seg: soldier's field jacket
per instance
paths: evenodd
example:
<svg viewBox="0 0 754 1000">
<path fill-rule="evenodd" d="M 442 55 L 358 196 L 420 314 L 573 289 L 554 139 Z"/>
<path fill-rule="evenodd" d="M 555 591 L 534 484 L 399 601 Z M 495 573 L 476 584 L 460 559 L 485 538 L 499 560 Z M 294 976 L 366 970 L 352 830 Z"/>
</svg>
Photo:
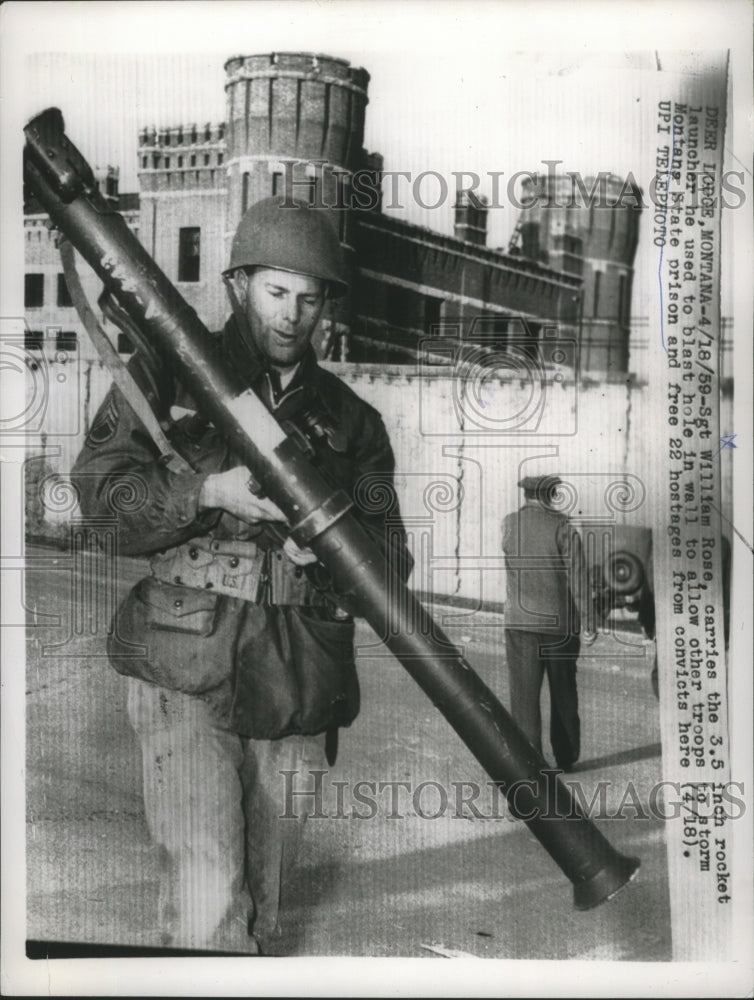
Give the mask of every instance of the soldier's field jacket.
<svg viewBox="0 0 754 1000">
<path fill-rule="evenodd" d="M 191 465 L 191 471 L 173 471 L 118 388 L 113 385 L 98 411 L 72 473 L 85 517 L 117 516 L 119 554 L 151 556 L 151 575 L 137 584 L 121 606 L 114 621 L 108 647 L 111 662 L 119 672 L 205 698 L 228 727 L 253 738 L 273 738 L 298 732 L 311 734 L 351 722 L 358 712 L 359 698 L 353 651 L 353 622 L 284 555 L 280 540 L 262 523 L 248 524 L 221 510 L 199 508 L 198 500 L 206 476 L 240 465 L 222 434 L 198 414 L 194 403 L 162 362 L 147 364 L 137 355 L 130 367 L 156 413 L 171 425 L 170 444 Z M 254 387 L 280 422 L 290 421 L 311 450 L 311 461 L 329 481 L 355 499 L 355 513 L 405 580 L 412 568 L 393 488 L 394 457 L 381 415 L 332 374 L 320 367 L 310 348 L 284 392 L 261 358 L 241 339 L 231 318 L 213 346 L 238 381 L 238 390 Z M 371 510 L 359 498 L 377 496 L 381 502 Z"/>
</svg>

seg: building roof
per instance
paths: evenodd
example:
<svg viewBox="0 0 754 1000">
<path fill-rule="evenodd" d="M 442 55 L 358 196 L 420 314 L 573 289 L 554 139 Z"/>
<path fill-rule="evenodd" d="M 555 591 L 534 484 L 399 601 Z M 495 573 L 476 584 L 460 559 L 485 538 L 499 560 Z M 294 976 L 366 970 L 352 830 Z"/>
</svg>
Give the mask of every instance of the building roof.
<svg viewBox="0 0 754 1000">
<path fill-rule="evenodd" d="M 140 207 L 140 196 L 138 192 L 128 192 L 117 195 L 117 208 L 118 212 L 138 211 Z M 32 196 L 25 199 L 23 209 L 25 215 L 42 215 L 47 216 L 47 212 L 37 199 L 36 197 Z"/>
<path fill-rule="evenodd" d="M 582 283 L 580 276 L 548 267 L 530 259 L 464 240 L 379 212 L 363 213 L 359 216 L 359 226 L 370 228 L 392 233 L 396 236 L 414 240 L 433 248 L 459 254 L 476 261 L 480 264 L 514 271 L 528 276 L 578 289 Z"/>
</svg>

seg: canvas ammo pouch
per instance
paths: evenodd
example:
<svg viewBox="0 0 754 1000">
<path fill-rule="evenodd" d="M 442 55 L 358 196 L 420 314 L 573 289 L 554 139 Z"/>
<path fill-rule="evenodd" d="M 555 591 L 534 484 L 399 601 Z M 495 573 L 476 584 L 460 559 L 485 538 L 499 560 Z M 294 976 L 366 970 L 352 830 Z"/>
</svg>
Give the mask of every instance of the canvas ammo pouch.
<svg viewBox="0 0 754 1000">
<path fill-rule="evenodd" d="M 290 561 L 259 549 L 253 542 L 214 539 L 210 536 L 190 541 L 151 558 L 153 576 L 139 581 L 118 609 L 108 640 L 107 654 L 115 670 L 168 688 L 203 696 L 232 730 L 250 738 L 273 739 L 296 733 L 311 735 L 349 723 L 359 714 L 359 690 L 353 651 L 354 622 L 342 619 Z"/>
<path fill-rule="evenodd" d="M 138 582 L 117 610 L 108 639 L 107 651 L 110 662 L 118 672 L 189 694 L 202 694 L 221 685 L 229 676 L 240 623 L 244 614 L 245 602 L 205 589 L 201 590 L 165 582 L 152 576 Z"/>
<path fill-rule="evenodd" d="M 311 735 L 351 723 L 359 713 L 360 693 L 354 658 L 354 624 L 352 620 L 332 620 L 326 608 L 286 606 L 250 606 L 236 647 L 230 716 L 231 729 L 244 735 L 269 739 L 299 733 Z"/>
<path fill-rule="evenodd" d="M 233 657 L 247 602 L 256 601 L 262 581 L 265 554 L 254 542 L 239 540 L 219 540 L 207 535 L 151 556 L 150 564 L 153 575 L 139 582 L 119 607 L 108 644 L 108 657 L 116 670 L 168 688 L 194 694 L 202 694 L 226 682 L 232 671 Z"/>
</svg>

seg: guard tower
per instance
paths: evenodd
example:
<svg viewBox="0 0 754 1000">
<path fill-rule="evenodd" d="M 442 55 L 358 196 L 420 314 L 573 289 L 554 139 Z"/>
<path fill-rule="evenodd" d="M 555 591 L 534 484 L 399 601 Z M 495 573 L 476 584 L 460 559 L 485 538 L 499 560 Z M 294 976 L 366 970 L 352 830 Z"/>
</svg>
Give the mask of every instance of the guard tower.
<svg viewBox="0 0 754 1000">
<path fill-rule="evenodd" d="M 602 173 L 598 178 L 587 178 L 578 186 L 575 177 L 531 177 L 524 179 L 520 223 L 521 251 L 524 256 L 562 271 L 580 274 L 583 280 L 580 352 L 581 373 L 620 374 L 628 372 L 631 298 L 634 259 L 637 245 L 641 203 L 640 192 L 627 187 L 622 178 Z"/>
<path fill-rule="evenodd" d="M 349 264 L 353 268 L 353 239 L 351 231 L 351 177 L 366 161 L 363 144 L 369 74 L 341 59 L 308 53 L 274 53 L 270 54 L 233 57 L 226 62 L 228 211 L 226 233 L 228 243 L 244 211 L 253 203 L 271 195 L 289 195 L 330 210 Z M 350 324 L 350 303 L 347 298 L 329 303 L 329 320 L 341 324 Z"/>
<path fill-rule="evenodd" d="M 488 204 L 486 198 L 477 196 L 472 192 L 458 191 L 454 208 L 454 234 L 457 239 L 468 241 L 480 246 L 486 246 L 487 236 L 487 226 Z"/>
<path fill-rule="evenodd" d="M 227 301 L 219 275 L 226 262 L 223 241 L 226 195 L 224 124 L 194 123 L 161 128 L 145 127 L 139 132 L 140 240 L 160 266 L 211 329 L 218 329 L 227 314 Z"/>
</svg>

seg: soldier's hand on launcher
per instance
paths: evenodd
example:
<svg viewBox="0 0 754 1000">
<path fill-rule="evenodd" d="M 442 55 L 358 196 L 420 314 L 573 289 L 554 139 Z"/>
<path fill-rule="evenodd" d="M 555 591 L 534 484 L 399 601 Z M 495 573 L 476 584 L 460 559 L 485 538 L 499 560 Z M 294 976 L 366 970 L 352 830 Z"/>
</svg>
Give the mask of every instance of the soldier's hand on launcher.
<svg viewBox="0 0 754 1000">
<path fill-rule="evenodd" d="M 209 475 L 204 483 L 199 496 L 199 506 L 209 508 L 219 508 L 248 523 L 264 521 L 286 522 L 285 514 L 268 497 L 260 497 L 249 491 L 249 470 L 242 465 L 224 472 Z"/>
<path fill-rule="evenodd" d="M 287 537 L 283 546 L 283 549 L 287 557 L 298 566 L 305 566 L 317 562 L 317 557 L 311 549 L 299 547 L 291 537 Z"/>
</svg>

